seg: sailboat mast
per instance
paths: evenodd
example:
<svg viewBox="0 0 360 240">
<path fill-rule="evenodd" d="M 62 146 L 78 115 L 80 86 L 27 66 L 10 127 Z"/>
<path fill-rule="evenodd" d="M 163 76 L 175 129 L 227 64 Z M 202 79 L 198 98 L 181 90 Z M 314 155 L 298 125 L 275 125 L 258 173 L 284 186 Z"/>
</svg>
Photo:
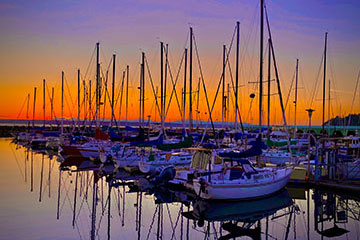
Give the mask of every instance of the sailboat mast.
<svg viewBox="0 0 360 240">
<path fill-rule="evenodd" d="M 80 82 L 80 69 L 77 70 L 78 84 L 78 90 L 77 95 L 78 93 L 77 97 L 78 109 L 77 117 L 78 127 L 80 130 L 80 87 L 81 89 Z"/>
<path fill-rule="evenodd" d="M 33 109 L 33 114 L 32 127 L 34 127 L 35 123 L 35 114 L 36 100 L 36 87 L 34 87 L 34 94 Z"/>
<path fill-rule="evenodd" d="M 87 104 L 87 97 L 86 99 L 87 93 L 85 80 L 83 80 L 83 121 L 84 119 L 83 123 L 84 127 L 85 127 L 87 112 L 86 106 Z"/>
<path fill-rule="evenodd" d="M 27 101 L 27 105 L 26 118 L 28 122 L 28 129 L 30 127 L 29 114 L 29 107 L 30 99 L 30 95 L 28 92 Z"/>
<path fill-rule="evenodd" d="M 230 105 L 230 83 L 228 83 L 227 86 L 227 116 L 226 118 L 228 122 L 230 118 L 230 113 L 229 109 Z"/>
<path fill-rule="evenodd" d="M 200 77 L 198 81 L 197 96 L 197 104 L 196 108 L 197 116 L 198 125 L 196 126 L 199 126 L 200 117 L 199 116 L 200 111 L 199 110 L 199 106 L 200 90 L 200 82 L 201 78 Z"/>
<path fill-rule="evenodd" d="M 193 59 L 192 54 L 193 56 L 193 30 L 191 26 L 190 28 L 190 46 L 189 67 L 189 127 L 191 130 L 192 126 L 192 75 Z"/>
<path fill-rule="evenodd" d="M 261 136 L 262 124 L 262 105 L 263 85 L 263 45 L 264 25 L 264 0 L 261 0 L 260 3 L 260 54 L 259 59 L 260 57 L 259 82 L 259 133 Z"/>
<path fill-rule="evenodd" d="M 61 134 L 63 134 L 63 128 L 64 116 L 63 112 L 64 104 L 64 73 L 62 70 L 62 76 L 61 89 L 62 87 L 61 92 Z"/>
<path fill-rule="evenodd" d="M 126 113 L 125 120 L 125 124 L 127 124 L 128 116 L 128 94 L 129 78 L 129 65 L 127 65 L 126 70 L 127 73 L 126 78 L 127 78 L 126 81 Z"/>
<path fill-rule="evenodd" d="M 269 37 L 268 44 L 268 78 L 268 84 L 267 88 L 268 92 L 267 101 L 267 129 L 268 135 L 270 132 L 270 108 L 271 90 L 271 52 L 270 39 Z"/>
<path fill-rule="evenodd" d="M 108 93 L 107 89 L 108 79 L 108 75 L 109 71 L 107 69 L 105 78 L 104 83 L 104 98 L 102 104 L 101 101 L 101 97 L 100 98 L 100 106 L 103 105 L 103 116 L 102 121 L 106 120 L 105 119 L 106 109 L 106 104 L 107 100 L 106 99 L 108 94 L 106 93 Z M 101 92 L 101 87 L 100 89 L 100 94 Z M 101 93 L 100 95 L 101 96 Z M 109 97 L 110 99 L 110 96 Z"/>
<path fill-rule="evenodd" d="M 325 101 L 326 81 L 326 69 L 327 51 L 327 37 L 328 33 L 326 31 L 325 36 L 325 40 L 324 57 L 324 62 L 323 71 L 324 69 L 323 78 L 323 101 L 322 118 L 322 132 L 323 136 L 325 134 L 324 130 L 325 114 Z"/>
<path fill-rule="evenodd" d="M 185 119 L 186 119 L 185 115 L 186 105 L 186 82 L 187 78 L 186 80 L 187 66 L 187 48 L 185 48 L 184 56 L 185 60 L 184 65 L 184 76 L 183 93 L 183 123 L 185 123 Z"/>
<path fill-rule="evenodd" d="M 100 74 L 99 57 L 99 43 L 100 42 L 96 43 L 96 78 L 96 127 L 98 127 L 98 121 L 100 117 L 100 90 L 99 92 L 100 86 Z"/>
<path fill-rule="evenodd" d="M 225 112 L 226 107 L 225 88 L 225 78 L 226 60 L 226 45 L 223 45 L 223 66 L 222 81 L 223 79 L 222 86 L 222 126 L 224 129 L 224 125 L 226 110 Z"/>
<path fill-rule="evenodd" d="M 142 75 L 142 125 L 144 126 L 145 117 L 144 114 L 144 110 L 145 94 L 145 54 L 143 51 L 142 56 L 142 61 L 143 65 L 142 72 L 143 70 Z"/>
<path fill-rule="evenodd" d="M 165 115 L 166 103 L 166 98 L 167 82 L 167 78 L 168 62 L 168 44 L 166 44 L 165 47 L 165 61 L 164 78 L 164 84 L 163 101 L 163 122 L 165 122 L 166 114 Z"/>
<path fill-rule="evenodd" d="M 237 125 L 238 101 L 238 84 L 239 66 L 239 48 L 240 34 L 239 29 L 240 31 L 240 23 L 238 20 L 236 23 L 237 37 L 236 44 L 237 42 L 236 49 L 236 67 L 235 84 L 235 106 L 234 125 L 235 129 L 237 129 Z"/>
<path fill-rule="evenodd" d="M 296 71 L 295 88 L 295 93 L 294 108 L 295 106 L 294 113 L 294 138 L 296 138 L 297 128 L 297 98 L 298 82 L 298 67 L 299 59 L 297 59 L 296 62 Z"/>
<path fill-rule="evenodd" d="M 89 91 L 88 95 L 89 101 L 89 130 L 91 130 L 92 126 L 92 119 L 91 119 L 93 115 L 92 112 L 92 97 L 91 84 L 92 86 L 91 82 L 91 78 L 89 81 Z"/>
<path fill-rule="evenodd" d="M 112 126 L 114 118 L 114 100 L 115 84 L 115 66 L 116 56 L 117 55 L 113 54 L 113 66 L 112 87 L 112 91 L 111 108 L 111 113 L 112 111 L 111 120 L 111 126 Z"/>
<path fill-rule="evenodd" d="M 54 112 L 53 108 L 54 98 L 54 87 L 52 87 L 52 91 L 51 102 L 51 122 L 53 119 L 53 112 Z"/>
<path fill-rule="evenodd" d="M 140 78 L 139 95 L 139 126 L 142 127 L 142 119 L 141 121 L 142 117 L 142 91 L 143 85 L 142 87 L 143 81 L 142 82 L 143 74 L 143 67 L 144 69 L 143 57 L 142 60 L 140 67 Z"/>
<path fill-rule="evenodd" d="M 164 94 L 163 96 L 164 90 L 164 82 L 163 69 L 164 65 L 163 60 L 163 51 L 164 49 L 163 42 L 160 42 L 160 91 L 161 97 L 160 95 L 161 101 L 161 117 L 160 115 L 161 121 L 161 126 L 162 132 L 164 129 Z"/>
<path fill-rule="evenodd" d="M 45 79 L 43 79 L 43 127 L 45 127 L 45 90 L 46 84 L 45 86 L 46 82 L 45 84 Z"/>
<path fill-rule="evenodd" d="M 330 78 L 328 81 L 328 127 L 329 131 L 328 133 L 330 136 L 330 123 L 331 125 L 330 120 L 330 114 L 331 116 L 330 111 L 331 101 L 330 90 L 331 92 L 330 83 Z"/>
<path fill-rule="evenodd" d="M 124 70 L 123 72 L 121 84 L 120 93 L 120 99 L 119 114 L 119 119 L 121 119 L 122 106 L 123 92 L 124 84 L 125 76 L 126 72 Z"/>
</svg>

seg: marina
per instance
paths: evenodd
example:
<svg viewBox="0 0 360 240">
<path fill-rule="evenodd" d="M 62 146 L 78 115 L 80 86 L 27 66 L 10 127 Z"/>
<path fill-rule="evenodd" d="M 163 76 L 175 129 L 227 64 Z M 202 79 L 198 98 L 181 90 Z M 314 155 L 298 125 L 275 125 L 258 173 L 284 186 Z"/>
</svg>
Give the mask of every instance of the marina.
<svg viewBox="0 0 360 240">
<path fill-rule="evenodd" d="M 55 239 L 195 239 L 230 239 L 243 236 L 249 236 L 253 239 L 321 239 L 329 237 L 336 239 L 358 239 L 360 231 L 359 226 L 360 199 L 356 196 L 331 190 L 297 187 L 290 187 L 267 198 L 250 201 L 222 202 L 208 202 L 188 196 L 183 191 L 156 189 L 145 183 L 144 175 L 132 175 L 120 171 L 114 177 L 103 176 L 94 183 L 94 176 L 101 171 L 109 171 L 108 167 L 82 162 L 79 167 L 67 166 L 65 170 L 60 170 L 60 163 L 56 156 L 30 150 L 12 143 L 10 139 L 1 139 L 2 161 L 6 167 L 1 168 L 2 181 L 1 206 L 9 206 L 2 211 L 1 224 L 8 232 L 7 238 L 28 239 L 50 238 Z M 93 194 L 94 186 L 97 192 L 97 198 Z M 12 191 L 4 191 L 10 187 Z"/>
<path fill-rule="evenodd" d="M 140 3 L 141 7 L 148 7 L 143 16 L 131 14 L 95 17 L 101 26 L 90 31 L 103 31 L 105 19 L 123 19 L 120 24 L 110 26 L 123 28 L 128 23 L 126 34 L 117 39 L 121 44 L 101 40 L 67 43 L 72 49 L 76 44 L 83 53 L 64 60 L 58 57 L 71 51 L 54 54 L 57 61 L 42 67 L 41 81 L 26 80 L 26 91 L 13 92 L 12 101 L 19 105 L 20 92 L 25 98 L 19 107 L 9 103 L 1 109 L 0 124 L 0 200 L 0 239 L 223 239 L 360 239 L 360 70 L 354 64 L 359 58 L 356 54 L 355 31 L 349 32 L 348 25 L 341 21 L 334 22 L 345 34 L 318 27 L 309 35 L 308 28 L 300 26 L 304 22 L 316 25 L 326 17 L 307 18 L 302 5 L 299 10 L 289 3 L 260 0 L 252 3 L 205 3 L 230 11 L 232 5 L 241 5 L 243 17 L 225 17 L 225 13 L 181 13 L 201 24 L 187 23 L 185 32 L 177 31 L 175 21 L 156 40 L 145 37 L 156 33 L 156 24 L 138 19 L 155 15 L 174 20 L 168 13 L 181 6 L 176 3 Z M 356 18 L 353 14 L 343 14 L 360 8 L 355 2 L 345 6 L 340 3 L 343 17 Z M 81 25 L 76 36 L 89 25 L 86 11 L 81 12 Z M 291 41 L 284 41 L 283 37 L 292 38 L 288 28 L 294 28 L 308 38 L 298 36 Z M 279 17 L 285 8 L 293 9 L 294 16 L 287 14 L 286 22 Z M 109 12 L 135 10 L 134 6 L 124 2 L 127 8 L 114 10 L 105 5 Z M 94 34 L 109 39 L 120 34 L 111 28 L 111 34 Z M 17 2 L 14 9 L 10 3 L 0 9 L 8 9 L 10 13 L 21 7 Z M 320 7 L 323 3 L 308 3 L 323 14 L 328 14 Z M 137 37 L 124 43 L 123 39 L 137 32 Z M 215 56 L 213 44 L 218 48 L 220 55 Z M 210 26 L 218 30 L 209 36 Z M 27 64 L 40 60 L 34 56 Z M 44 45 L 40 49 L 55 49 Z M 335 70 L 343 74 L 336 78 Z M 341 45 L 345 38 L 349 45 Z M 39 16 L 48 18 L 44 11 Z M 64 24 L 73 27 L 70 20 Z M 339 58 L 342 63 L 334 65 Z"/>
</svg>

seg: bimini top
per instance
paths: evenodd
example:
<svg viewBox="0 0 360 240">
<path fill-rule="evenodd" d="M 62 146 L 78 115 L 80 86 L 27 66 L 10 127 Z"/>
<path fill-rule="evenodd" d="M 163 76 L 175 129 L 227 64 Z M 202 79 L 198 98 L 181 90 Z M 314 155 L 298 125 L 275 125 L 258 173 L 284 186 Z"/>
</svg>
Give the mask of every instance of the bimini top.
<svg viewBox="0 0 360 240">
<path fill-rule="evenodd" d="M 225 152 L 219 153 L 219 156 L 225 158 L 236 159 L 240 159 L 250 157 L 257 156 L 261 155 L 262 151 L 262 145 L 261 136 L 258 136 L 255 142 L 251 148 L 247 150 L 240 152 L 233 152 L 235 151 L 229 152 Z"/>
</svg>

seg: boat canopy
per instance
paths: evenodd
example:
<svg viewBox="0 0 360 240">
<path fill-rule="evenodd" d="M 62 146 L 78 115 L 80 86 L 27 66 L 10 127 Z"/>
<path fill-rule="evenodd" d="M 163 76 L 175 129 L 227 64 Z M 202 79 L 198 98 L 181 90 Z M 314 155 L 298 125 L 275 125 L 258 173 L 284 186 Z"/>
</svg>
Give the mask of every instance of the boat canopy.
<svg viewBox="0 0 360 240">
<path fill-rule="evenodd" d="M 208 167 L 209 162 L 211 159 L 211 152 L 205 151 L 196 151 L 192 157 L 191 168 L 196 169 L 202 170 L 206 170 L 207 165 Z"/>
<path fill-rule="evenodd" d="M 125 126 L 125 131 L 129 131 L 138 132 L 139 130 L 139 128 L 135 128 L 130 126 Z"/>
<path fill-rule="evenodd" d="M 130 145 L 133 146 L 145 147 L 148 146 L 157 146 L 163 144 L 163 138 L 164 140 L 163 134 L 160 134 L 160 135 L 157 139 L 153 140 L 145 141 L 141 141 L 131 142 Z"/>
<path fill-rule="evenodd" d="M 145 138 L 144 134 L 144 130 L 141 128 L 139 128 L 139 132 L 137 136 L 121 136 L 119 135 L 112 129 L 109 130 L 110 138 L 113 141 L 121 141 L 125 142 L 138 141 L 143 141 Z"/>
<path fill-rule="evenodd" d="M 271 136 L 286 137 L 287 136 L 286 133 L 285 133 L 281 131 L 274 131 L 270 133 L 270 137 Z"/>
<path fill-rule="evenodd" d="M 44 137 L 59 137 L 60 133 L 56 131 L 44 131 L 43 134 Z"/>
<path fill-rule="evenodd" d="M 161 144 L 156 147 L 160 150 L 167 151 L 174 149 L 178 149 L 191 147 L 193 142 L 191 136 L 189 136 L 184 138 L 184 141 L 178 142 L 179 143 Z"/>
<path fill-rule="evenodd" d="M 268 136 L 266 140 L 266 145 L 269 147 L 283 147 L 288 145 L 288 141 L 285 139 L 283 139 L 275 141 L 271 140 L 269 136 Z M 292 139 L 291 141 L 290 139 L 290 143 L 291 145 L 295 145 L 297 144 L 297 140 L 296 139 Z"/>
<path fill-rule="evenodd" d="M 225 152 L 219 153 L 219 156 L 225 158 L 235 159 L 239 159 L 256 156 L 260 155 L 262 152 L 262 145 L 261 136 L 259 136 L 253 144 L 251 148 L 247 150 L 240 152 L 235 152 L 233 151 L 229 152 Z"/>
</svg>

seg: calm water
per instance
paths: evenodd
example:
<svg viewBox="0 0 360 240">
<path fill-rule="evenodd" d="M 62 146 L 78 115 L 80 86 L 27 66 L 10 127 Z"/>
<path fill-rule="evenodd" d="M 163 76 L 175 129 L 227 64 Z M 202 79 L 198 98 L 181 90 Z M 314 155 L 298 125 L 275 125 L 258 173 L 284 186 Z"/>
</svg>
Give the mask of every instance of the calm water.
<svg viewBox="0 0 360 240">
<path fill-rule="evenodd" d="M 302 239 L 360 239 L 360 200 L 334 193 L 322 191 L 289 188 L 285 191 L 266 199 L 254 201 L 227 203 L 214 203 L 187 200 L 185 194 L 167 189 L 143 191 L 145 187 L 144 181 L 140 179 L 142 190 L 130 184 L 139 182 L 124 174 L 117 174 L 119 180 L 113 181 L 109 198 L 109 181 L 104 177 L 94 179 L 94 170 L 98 170 L 98 166 L 93 166 L 88 162 L 81 162 L 82 171 L 76 172 L 69 170 L 59 172 L 59 163 L 56 157 L 50 157 L 46 154 L 32 152 L 12 144 L 10 140 L 2 139 L 0 143 L 1 164 L 0 173 L 0 239 L 152 239 Z M 96 176 L 100 171 L 95 171 Z"/>
</svg>

